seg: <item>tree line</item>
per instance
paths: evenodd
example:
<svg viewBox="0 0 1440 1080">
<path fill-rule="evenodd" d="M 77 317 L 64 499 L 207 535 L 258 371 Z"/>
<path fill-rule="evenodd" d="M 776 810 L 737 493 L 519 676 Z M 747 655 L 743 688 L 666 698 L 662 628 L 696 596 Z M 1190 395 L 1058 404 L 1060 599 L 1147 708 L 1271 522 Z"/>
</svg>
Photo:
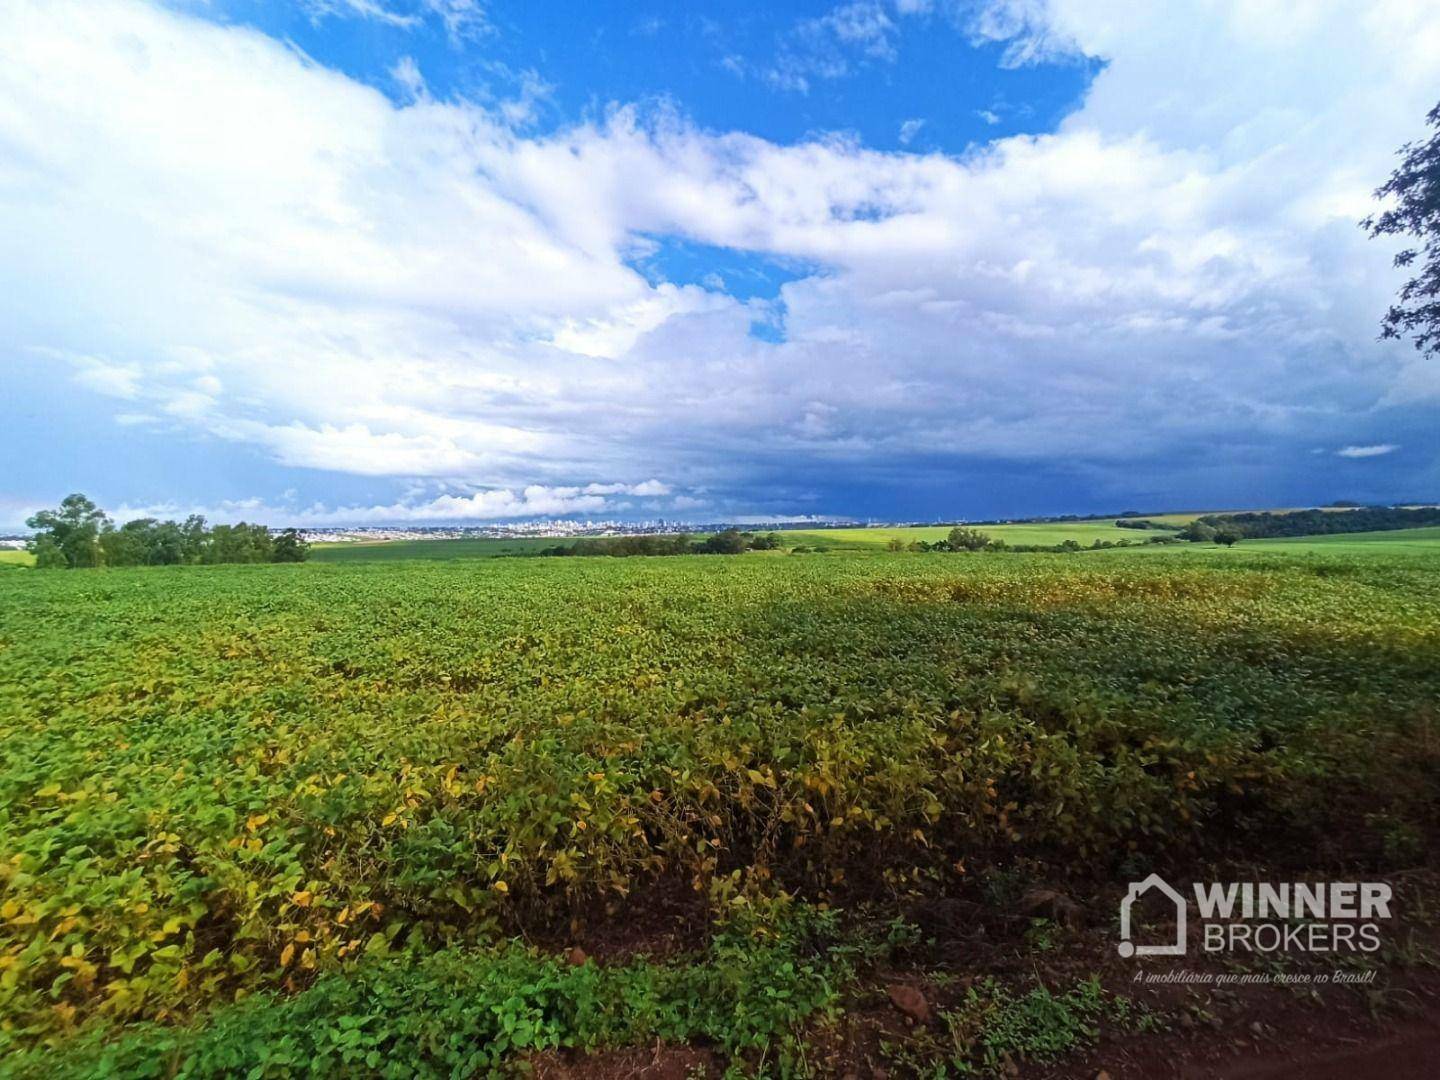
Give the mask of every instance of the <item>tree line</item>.
<svg viewBox="0 0 1440 1080">
<path fill-rule="evenodd" d="M 1440 525 L 1440 507 L 1360 507 L 1330 511 L 1314 509 L 1289 512 L 1254 512 L 1208 515 L 1198 518 L 1176 535 L 1188 540 L 1226 542 L 1220 538 L 1227 535 L 1256 539 L 1384 531 Z"/>
<path fill-rule="evenodd" d="M 777 533 L 756 534 L 731 528 L 697 541 L 687 534 L 663 535 L 648 534 L 642 535 L 584 538 L 567 545 L 556 545 L 542 549 L 539 554 L 545 556 L 656 556 L 698 554 L 739 554 L 749 551 L 780 549 L 781 541 Z"/>
<path fill-rule="evenodd" d="M 302 562 L 309 556 L 309 545 L 296 529 L 288 529 L 276 535 L 263 525 L 247 523 L 208 526 L 204 517 L 192 514 L 183 522 L 145 518 L 129 521 L 117 527 L 105 512 L 82 494 L 71 494 L 55 510 L 40 511 L 25 522 L 35 533 L 26 544 L 40 570 L 153 565 Z"/>
<path fill-rule="evenodd" d="M 892 538 L 886 545 L 892 551 L 934 552 L 987 551 L 1022 553 L 1063 553 L 1134 546 L 1131 540 L 1109 540 L 1098 538 L 1086 546 L 1072 538 L 1053 544 L 1013 544 L 971 527 L 957 526 L 952 528 L 944 539 L 931 542 L 920 540 L 906 541 L 900 538 Z M 1144 543 L 1159 544 L 1178 542 L 1172 535 L 1149 537 Z"/>
</svg>

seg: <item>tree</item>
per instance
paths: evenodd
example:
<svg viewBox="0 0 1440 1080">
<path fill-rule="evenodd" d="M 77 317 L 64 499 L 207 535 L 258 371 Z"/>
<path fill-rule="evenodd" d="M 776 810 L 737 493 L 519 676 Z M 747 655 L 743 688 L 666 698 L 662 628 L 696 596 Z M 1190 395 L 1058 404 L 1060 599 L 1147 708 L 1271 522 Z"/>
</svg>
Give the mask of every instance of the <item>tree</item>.
<svg viewBox="0 0 1440 1080">
<path fill-rule="evenodd" d="M 1201 521 L 1197 520 L 1191 522 L 1176 535 L 1181 539 L 1194 542 L 1208 542 L 1214 540 L 1216 533 L 1215 528 Z"/>
<path fill-rule="evenodd" d="M 35 568 L 40 569 L 68 569 L 69 563 L 62 549 L 56 541 L 49 535 L 42 535 L 32 539 L 26 546 L 35 555 Z"/>
<path fill-rule="evenodd" d="M 308 558 L 309 550 L 309 545 L 295 528 L 288 528 L 274 538 L 272 558 L 274 562 L 301 562 Z"/>
<path fill-rule="evenodd" d="M 697 552 L 705 554 L 739 554 L 747 550 L 748 544 L 747 540 L 738 530 L 731 528 L 715 534 L 697 546 Z"/>
<path fill-rule="evenodd" d="M 989 536 L 975 529 L 960 526 L 956 526 L 950 530 L 947 536 L 947 543 L 952 551 L 980 551 L 988 547 L 991 541 Z"/>
<path fill-rule="evenodd" d="M 61 558 L 65 567 L 92 567 L 104 564 L 104 552 L 100 543 L 100 533 L 109 523 L 108 516 L 84 495 L 76 493 L 66 497 L 55 511 L 42 511 L 27 519 L 26 525 L 37 533 L 26 546 L 37 556 L 37 566 L 41 565 L 43 553 L 45 564 L 58 567 Z"/>
<path fill-rule="evenodd" d="M 117 567 L 142 565 L 146 562 L 148 531 L 157 524 L 155 519 L 146 518 L 128 522 L 119 529 L 106 528 L 100 533 L 99 542 L 104 555 L 104 565 Z"/>
<path fill-rule="evenodd" d="M 1222 527 L 1214 531 L 1213 542 L 1219 545 L 1230 547 L 1239 542 L 1243 538 L 1243 534 L 1237 529 Z"/>
<path fill-rule="evenodd" d="M 179 528 L 181 539 L 182 561 L 188 563 L 198 563 L 202 560 L 208 537 L 207 521 L 202 515 L 191 514 Z"/>
<path fill-rule="evenodd" d="M 149 518 L 132 519 L 116 529 L 106 514 L 85 496 L 76 493 L 64 499 L 58 509 L 39 512 L 26 522 L 36 532 L 27 544 L 39 568 L 114 567 L 198 563 L 302 562 L 308 556 L 309 548 L 297 531 L 290 528 L 275 539 L 264 525 L 243 523 L 208 528 L 203 517 L 192 514 L 183 524 Z"/>
<path fill-rule="evenodd" d="M 147 539 L 146 561 L 148 565 L 177 565 L 186 561 L 186 539 L 182 527 L 173 521 L 165 521 L 155 524 L 148 534 Z"/>
<path fill-rule="evenodd" d="M 210 530 L 208 543 L 204 547 L 202 561 L 209 563 L 256 563 L 272 561 L 274 546 L 268 530 L 261 525 L 242 522 L 232 525 L 218 525 Z"/>
<path fill-rule="evenodd" d="M 1418 351 L 1440 355 L 1440 103 L 1426 115 L 1426 124 L 1436 132 L 1423 142 L 1408 143 L 1400 148 L 1401 164 L 1374 194 L 1377 199 L 1397 198 L 1395 206 L 1360 222 L 1372 237 L 1407 234 L 1421 243 L 1402 250 L 1393 258 L 1395 267 L 1410 268 L 1423 255 L 1422 267 L 1399 289 L 1398 302 L 1392 305 L 1381 321 L 1381 338 L 1389 339 L 1411 338 Z"/>
</svg>

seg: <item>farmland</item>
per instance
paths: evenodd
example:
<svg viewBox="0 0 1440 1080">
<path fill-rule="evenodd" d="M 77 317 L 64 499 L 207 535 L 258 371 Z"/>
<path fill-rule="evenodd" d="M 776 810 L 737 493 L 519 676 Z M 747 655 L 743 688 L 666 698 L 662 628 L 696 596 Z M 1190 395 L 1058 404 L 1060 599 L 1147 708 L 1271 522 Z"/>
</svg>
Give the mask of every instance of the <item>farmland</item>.
<svg viewBox="0 0 1440 1080">
<path fill-rule="evenodd" d="M 472 539 L 412 540 L 319 543 L 312 546 L 311 559 L 323 562 L 361 562 L 492 557 L 498 556 L 534 554 L 559 542 L 551 538 L 478 538 Z"/>
<path fill-rule="evenodd" d="M 1010 544 L 1031 545 L 1053 545 L 1073 540 L 1085 546 L 1098 541 L 1141 543 L 1146 539 L 1146 532 L 1116 527 L 1114 520 L 1042 522 L 973 526 L 987 535 Z M 792 531 L 785 534 L 787 541 L 813 546 L 820 550 L 873 550 L 883 547 L 893 539 L 908 543 L 916 539 L 931 543 L 945 539 L 951 525 L 861 528 L 843 528 L 806 531 Z M 1189 519 L 1190 515 L 1162 516 L 1150 520 L 1172 521 L 1178 525 Z"/>
<path fill-rule="evenodd" d="M 562 541 L 544 538 L 480 539 L 324 543 L 315 545 L 311 557 L 318 561 L 392 561 L 406 559 L 443 559 L 535 554 Z M 935 542 L 946 538 L 951 525 L 921 526 L 862 527 L 809 530 L 786 530 L 780 533 L 784 547 L 804 546 L 819 551 L 874 551 L 884 549 L 890 540 Z M 1054 545 L 1072 539 L 1086 546 L 1097 540 L 1142 543 L 1149 533 L 1116 527 L 1113 518 L 1100 521 L 1044 522 L 978 526 L 982 532 L 1012 544 Z M 1157 515 L 1150 519 L 1180 525 L 1196 516 L 1192 514 Z"/>
<path fill-rule="evenodd" d="M 1051 546 L 1072 540 L 1085 548 L 1096 542 L 1130 545 L 1125 549 L 1107 547 L 1085 555 L 1103 557 L 1166 553 L 1207 559 L 1249 557 L 1244 553 L 1299 554 L 1315 548 L 1337 554 L 1343 550 L 1366 555 L 1378 552 L 1371 543 L 1384 543 L 1386 554 L 1440 554 L 1440 528 L 1432 527 L 1379 532 L 1247 541 L 1228 554 L 1217 550 L 1211 545 L 1147 546 L 1145 541 L 1164 532 L 1117 528 L 1112 518 L 1103 521 L 1031 523 L 975 526 L 980 532 L 1011 545 Z M 311 559 L 317 562 L 363 563 L 415 560 L 439 561 L 506 556 L 533 556 L 561 541 L 541 538 L 490 539 L 480 538 L 313 544 Z M 783 551 L 799 549 L 812 554 L 882 552 L 891 541 L 935 543 L 946 538 L 951 526 L 894 526 L 890 527 L 784 531 L 778 534 Z M 1154 515 L 1148 519 L 1178 526 L 1196 518 L 1196 514 Z"/>
<path fill-rule="evenodd" d="M 942 896 L 1023 873 L 1049 881 L 1088 867 L 1184 866 L 1215 853 L 1410 866 L 1424 849 L 1435 812 L 1434 704 L 1440 696 L 1440 561 L 1424 541 L 1371 543 L 1338 541 L 1068 556 L 984 554 L 450 560 L 7 573 L 0 599 L 0 797 L 5 901 L 0 946 L 0 1047 L 21 1075 L 137 1068 L 163 1051 L 206 1075 L 261 1061 L 371 1064 L 397 1053 L 439 1072 L 485 1068 L 526 1049 L 697 1039 L 740 1061 L 794 1050 L 802 1025 L 836 1007 L 867 931 L 835 929 L 846 910 L 893 921 L 905 896 Z M 678 893 L 683 940 L 605 966 L 557 961 L 576 940 L 599 952 L 615 919 L 630 923 Z M 509 1001 L 519 986 L 549 988 L 503 1034 L 476 1028 L 460 1048 L 425 1026 L 440 1000 Z M 375 1030 L 331 1046 L 341 1018 Z M 584 1004 L 618 994 L 631 1003 L 618 1014 Z M 756 996 L 775 1005 L 751 1016 L 739 1004 Z"/>
</svg>

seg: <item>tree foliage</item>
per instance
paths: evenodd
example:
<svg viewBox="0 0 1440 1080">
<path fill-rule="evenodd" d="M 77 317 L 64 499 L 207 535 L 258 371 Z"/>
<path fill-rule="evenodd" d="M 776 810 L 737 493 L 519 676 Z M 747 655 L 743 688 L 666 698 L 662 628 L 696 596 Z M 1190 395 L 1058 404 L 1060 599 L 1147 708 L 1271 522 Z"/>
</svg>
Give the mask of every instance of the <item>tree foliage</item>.
<svg viewBox="0 0 1440 1080">
<path fill-rule="evenodd" d="M 111 526 L 107 515 L 84 495 L 77 493 L 65 497 L 57 510 L 38 512 L 25 523 L 39 534 L 29 547 L 37 558 L 37 566 L 52 567 L 91 567 L 103 564 L 104 552 L 99 540 L 102 530 Z"/>
<path fill-rule="evenodd" d="M 1269 511 L 1211 515 L 1198 518 L 1178 534 L 1184 539 L 1208 541 L 1216 539 L 1216 530 L 1230 530 L 1240 537 L 1256 539 L 1387 531 L 1440 525 L 1440 507 L 1365 507 L 1335 511 L 1312 509 L 1278 513 Z"/>
<path fill-rule="evenodd" d="M 773 532 L 759 535 L 730 528 L 714 534 L 700 541 L 693 541 L 688 534 L 663 535 L 645 534 L 626 536 L 582 538 L 568 545 L 557 545 L 544 549 L 540 554 L 551 556 L 655 556 L 697 554 L 739 554 L 754 550 L 776 550 L 782 545 L 779 535 Z"/>
<path fill-rule="evenodd" d="M 1375 192 L 1376 199 L 1396 199 L 1394 206 L 1364 219 L 1361 224 L 1374 237 L 1393 235 L 1412 237 L 1418 243 L 1401 250 L 1394 258 L 1395 267 L 1412 268 L 1419 262 L 1419 268 L 1400 289 L 1396 301 L 1382 319 L 1381 337 L 1389 339 L 1411 338 L 1417 350 L 1430 354 L 1440 353 L 1440 103 L 1426 115 L 1426 124 L 1435 131 L 1424 141 L 1407 143 L 1400 148 L 1401 164 Z"/>
<path fill-rule="evenodd" d="M 991 538 L 986 534 L 976 529 L 960 526 L 956 526 L 949 531 L 946 541 L 951 551 L 979 551 L 984 550 L 991 545 Z"/>
<path fill-rule="evenodd" d="M 264 525 L 243 523 L 208 527 L 204 518 L 193 514 L 182 523 L 146 518 L 135 519 L 118 527 L 88 498 L 78 493 L 66 497 L 57 510 L 40 511 L 26 522 L 36 532 L 26 547 L 35 555 L 37 568 L 46 569 L 228 563 L 298 562 L 308 558 L 309 546 L 295 529 L 289 529 L 274 538 Z"/>
</svg>

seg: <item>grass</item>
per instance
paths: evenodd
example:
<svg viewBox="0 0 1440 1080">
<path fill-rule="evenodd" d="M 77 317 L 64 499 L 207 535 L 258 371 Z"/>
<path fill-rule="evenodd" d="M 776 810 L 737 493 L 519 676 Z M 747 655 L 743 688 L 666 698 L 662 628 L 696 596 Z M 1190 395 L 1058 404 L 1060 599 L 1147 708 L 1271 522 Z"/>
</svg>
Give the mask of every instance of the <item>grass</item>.
<svg viewBox="0 0 1440 1080">
<path fill-rule="evenodd" d="M 1086 545 L 1098 539 L 1109 541 L 1127 540 L 1138 545 L 1153 533 L 1139 530 L 1117 528 L 1112 518 L 1102 521 L 1035 523 L 975 526 L 979 531 L 1012 544 L 1054 545 L 1072 539 Z M 952 525 L 885 528 L 850 528 L 807 531 L 788 531 L 782 534 L 787 546 L 802 544 L 824 550 L 881 550 L 894 538 L 907 543 L 916 540 L 932 542 L 945 539 Z"/>
<path fill-rule="evenodd" d="M 785 983 L 814 952 L 775 953 L 747 975 L 706 949 L 743 912 L 751 948 L 783 941 L 821 905 L 954 887 L 987 865 L 1027 865 L 1058 880 L 1084 866 L 1303 849 L 1375 865 L 1415 859 L 1435 813 L 1434 703 L 1440 696 L 1440 559 L 1371 544 L 1368 555 L 1245 544 L 1103 557 L 981 554 L 464 560 L 168 568 L 13 574 L 0 596 L 0 1050 L 42 1071 L 54 1046 L 96 1056 L 134 1036 L 142 1059 L 171 1036 L 237 1073 L 256 1067 L 292 1032 L 286 1051 L 310 1061 L 312 1026 L 379 1054 L 404 1053 L 441 1072 L 454 1066 L 440 1036 L 348 1036 L 359 1028 L 424 1032 L 433 957 L 509 955 L 518 941 L 610 909 L 644 920 L 656 882 L 677 882 L 697 899 L 705 926 L 666 978 L 697 980 L 720 1019 L 700 1035 L 744 1053 L 774 1052 L 798 1017 L 826 1008 L 827 995 Z M 543 1013 L 558 1037 L 586 1047 L 651 1039 L 657 1020 L 597 1032 L 557 989 Z M 782 1021 L 747 1019 L 736 1003 L 775 999 L 800 1002 Z M 230 1011 L 237 998 L 259 995 L 280 1019 Z M 544 958 L 514 977 L 549 986 Z M 366 990 L 382 962 L 394 992 Z"/>
<path fill-rule="evenodd" d="M 1341 553 L 1362 556 L 1371 553 L 1399 554 L 1403 553 L 1424 554 L 1440 554 L 1440 526 L 1411 529 L 1287 538 L 1243 542 L 1248 546 L 1254 546 L 1268 551 Z"/>
<path fill-rule="evenodd" d="M 28 551 L 12 549 L 0 549 L 0 568 L 14 566 L 29 567 L 34 565 L 34 556 Z"/>
</svg>

